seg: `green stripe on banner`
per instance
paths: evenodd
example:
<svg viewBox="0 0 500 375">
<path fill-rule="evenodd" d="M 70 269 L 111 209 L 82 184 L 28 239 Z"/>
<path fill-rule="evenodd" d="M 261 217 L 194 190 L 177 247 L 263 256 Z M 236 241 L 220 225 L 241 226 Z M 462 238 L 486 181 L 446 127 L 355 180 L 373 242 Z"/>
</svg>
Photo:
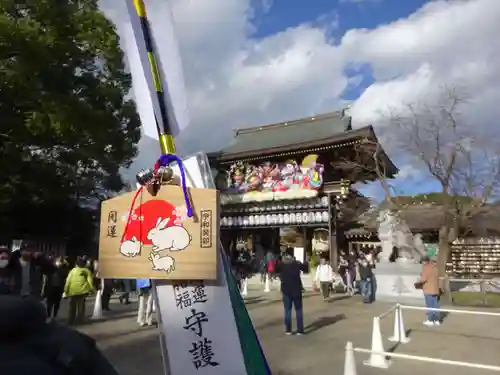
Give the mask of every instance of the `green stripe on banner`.
<svg viewBox="0 0 500 375">
<path fill-rule="evenodd" d="M 225 272 L 230 297 L 243 355 L 247 372 L 247 375 L 271 375 L 270 369 L 259 342 L 258 338 L 247 310 L 230 268 L 227 258 L 223 255 L 224 272 Z"/>
</svg>

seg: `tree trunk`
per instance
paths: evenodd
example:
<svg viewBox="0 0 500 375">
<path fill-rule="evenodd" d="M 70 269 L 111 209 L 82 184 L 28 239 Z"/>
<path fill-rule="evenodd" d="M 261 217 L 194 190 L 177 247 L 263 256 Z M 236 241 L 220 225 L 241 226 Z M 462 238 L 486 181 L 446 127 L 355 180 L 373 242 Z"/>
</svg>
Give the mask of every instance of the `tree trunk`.
<svg viewBox="0 0 500 375">
<path fill-rule="evenodd" d="M 446 274 L 446 264 L 449 258 L 451 250 L 451 247 L 449 242 L 447 238 L 440 238 L 439 241 L 439 250 L 438 254 L 437 265 L 440 277 L 444 277 Z"/>
<path fill-rule="evenodd" d="M 437 263 L 438 270 L 440 279 L 439 282 L 440 289 L 444 295 L 443 297 L 450 303 L 452 303 L 452 297 L 450 288 L 450 284 L 446 278 L 446 264 L 449 258 L 451 250 L 451 245 L 449 241 L 449 230 L 441 230 L 439 237 L 439 249 Z"/>
</svg>

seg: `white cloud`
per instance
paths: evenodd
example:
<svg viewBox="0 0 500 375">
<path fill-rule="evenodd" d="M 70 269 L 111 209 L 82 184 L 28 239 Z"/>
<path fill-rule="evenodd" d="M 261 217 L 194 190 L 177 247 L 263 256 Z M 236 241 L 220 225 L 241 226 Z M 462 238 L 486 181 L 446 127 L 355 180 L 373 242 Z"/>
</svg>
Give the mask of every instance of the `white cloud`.
<svg viewBox="0 0 500 375">
<path fill-rule="evenodd" d="M 419 98 L 431 99 L 440 83 L 455 84 L 466 87 L 474 97 L 469 113 L 481 124 L 495 125 L 500 94 L 500 39 L 496 37 L 500 32 L 500 0 L 434 1 L 408 17 L 373 29 L 348 30 L 340 40 L 332 40 L 330 33 L 332 26 L 313 22 L 286 29 L 262 39 L 254 38 L 253 8 L 251 0 L 170 0 L 176 24 L 184 65 L 191 122 L 191 127 L 178 138 L 180 153 L 192 152 L 199 149 L 210 151 L 224 146 L 232 136 L 235 127 L 258 125 L 310 115 L 334 109 L 342 104 L 341 95 L 348 85 L 352 85 L 360 77 L 349 78 L 344 75 L 345 68 L 354 64 L 367 64 L 372 68 L 375 81 L 351 107 L 355 123 L 359 125 L 377 124 L 381 110 L 407 103 Z M 156 35 L 157 44 L 161 50 L 162 13 L 166 4 L 166 0 L 150 0 L 146 2 Z M 125 8 L 115 0 L 102 0 L 103 8 L 117 24 L 120 33 L 124 34 Z"/>
</svg>

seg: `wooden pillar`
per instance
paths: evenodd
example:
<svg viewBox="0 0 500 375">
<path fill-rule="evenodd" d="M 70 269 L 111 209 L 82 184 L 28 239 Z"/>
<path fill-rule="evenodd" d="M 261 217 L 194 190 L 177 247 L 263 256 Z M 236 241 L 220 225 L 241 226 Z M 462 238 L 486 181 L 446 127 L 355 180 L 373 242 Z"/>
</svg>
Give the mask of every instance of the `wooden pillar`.
<svg viewBox="0 0 500 375">
<path fill-rule="evenodd" d="M 328 211 L 329 215 L 328 228 L 328 237 L 330 253 L 330 263 L 335 270 L 338 266 L 338 254 L 337 231 L 337 212 L 333 204 L 334 204 L 331 195 L 332 194 L 328 194 Z"/>
<path fill-rule="evenodd" d="M 350 254 L 353 250 L 353 244 L 350 240 L 348 243 L 348 251 Z"/>
<path fill-rule="evenodd" d="M 311 246 L 311 241 L 308 240 L 308 232 L 307 227 L 302 227 L 302 246 L 304 250 L 303 257 L 302 261 L 301 259 L 300 261 L 304 262 L 308 260 L 307 259 L 308 252 Z"/>
</svg>

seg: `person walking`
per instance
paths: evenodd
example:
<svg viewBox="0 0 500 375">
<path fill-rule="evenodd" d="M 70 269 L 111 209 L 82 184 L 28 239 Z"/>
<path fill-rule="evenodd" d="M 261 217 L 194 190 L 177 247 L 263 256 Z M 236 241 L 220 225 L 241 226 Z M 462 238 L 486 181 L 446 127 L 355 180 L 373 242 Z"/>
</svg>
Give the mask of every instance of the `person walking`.
<svg viewBox="0 0 500 375">
<path fill-rule="evenodd" d="M 127 279 L 123 279 L 121 282 L 123 288 L 123 292 L 122 293 L 119 297 L 119 302 L 126 305 L 130 304 L 130 295 L 132 291 L 132 282 L 135 280 Z"/>
<path fill-rule="evenodd" d="M 136 284 L 139 296 L 138 305 L 138 313 L 137 322 L 141 327 L 146 325 L 151 326 L 153 323 L 153 303 L 154 305 L 153 296 L 153 292 L 151 286 L 151 281 L 148 279 L 137 279 Z"/>
<path fill-rule="evenodd" d="M 64 291 L 66 281 L 69 271 L 65 265 L 61 257 L 57 257 L 54 261 L 54 267 L 49 271 L 45 277 L 45 280 L 43 288 L 43 294 L 46 300 L 46 308 L 49 321 L 56 319 L 59 311 L 61 301 Z"/>
<path fill-rule="evenodd" d="M 333 271 L 331 266 L 327 263 L 326 258 L 322 257 L 316 271 L 315 279 L 315 283 L 319 283 L 320 289 L 324 300 L 326 301 L 328 300 L 333 279 Z"/>
<path fill-rule="evenodd" d="M 281 283 L 281 287 L 284 309 L 285 335 L 292 335 L 292 306 L 295 310 L 297 323 L 297 329 L 296 334 L 301 336 L 304 332 L 302 297 L 303 289 L 301 277 L 301 272 L 307 272 L 308 270 L 307 264 L 303 264 L 297 261 L 293 255 L 293 248 L 287 248 L 281 262 L 278 263 L 276 270 L 280 277 Z"/>
<path fill-rule="evenodd" d="M 101 284 L 103 288 L 102 289 L 102 294 L 101 298 L 102 308 L 105 311 L 111 311 L 110 306 L 111 297 L 113 293 L 114 280 L 112 279 L 104 279 Z"/>
<path fill-rule="evenodd" d="M 364 303 L 368 304 L 373 302 L 372 286 L 373 276 L 372 268 L 367 259 L 365 258 L 361 258 L 358 267 L 360 277 L 361 289 L 361 295 L 362 293 Z"/>
<path fill-rule="evenodd" d="M 66 279 L 64 290 L 65 296 L 69 298 L 68 324 L 71 325 L 83 323 L 85 316 L 85 304 L 87 296 L 94 291 L 93 278 L 92 272 L 86 267 L 86 263 L 84 259 L 78 258 L 75 266 L 69 273 Z"/>
<path fill-rule="evenodd" d="M 439 287 L 439 275 L 437 266 L 434 257 L 424 256 L 422 260 L 423 264 L 422 271 L 419 279 L 416 281 L 415 286 L 418 289 L 422 289 L 424 296 L 426 307 L 429 309 L 439 309 L 440 306 L 439 301 L 439 296 L 440 292 Z M 429 326 L 438 326 L 441 324 L 439 311 L 433 310 L 427 310 L 427 320 L 425 320 L 423 324 Z"/>
<path fill-rule="evenodd" d="M 377 279 L 376 272 L 373 271 L 376 269 L 377 257 L 376 252 L 372 250 L 366 254 L 366 259 L 371 269 L 371 291 L 370 289 L 371 297 L 371 301 L 375 303 L 377 292 Z"/>
</svg>

